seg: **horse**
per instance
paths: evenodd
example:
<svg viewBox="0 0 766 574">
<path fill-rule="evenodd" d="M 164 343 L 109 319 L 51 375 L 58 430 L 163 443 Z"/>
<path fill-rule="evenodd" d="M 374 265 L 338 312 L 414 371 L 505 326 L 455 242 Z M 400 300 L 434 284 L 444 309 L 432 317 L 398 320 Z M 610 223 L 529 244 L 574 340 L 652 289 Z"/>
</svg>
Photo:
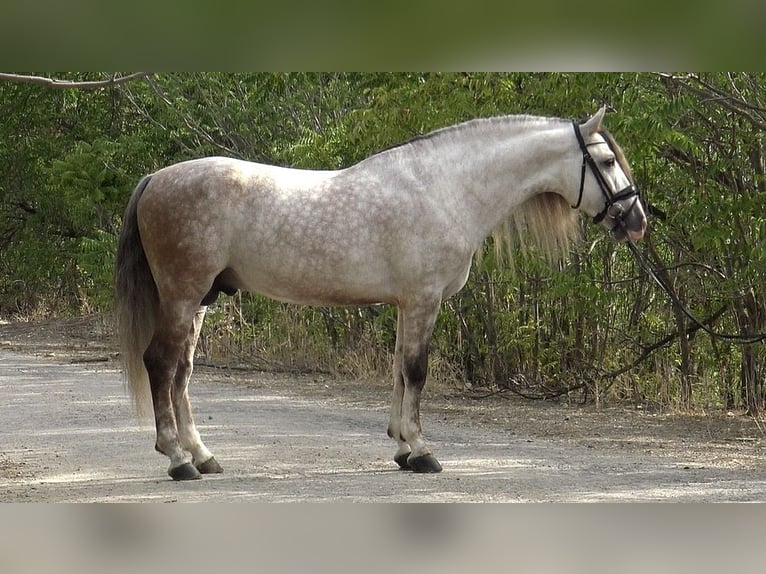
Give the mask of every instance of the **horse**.
<svg viewBox="0 0 766 574">
<path fill-rule="evenodd" d="M 222 157 L 210 157 L 174 163 L 142 178 L 131 195 L 122 221 L 115 263 L 115 308 L 124 376 L 139 411 L 148 412 L 151 404 L 156 428 L 156 450 L 170 458 L 168 473 L 173 480 L 199 479 L 204 474 L 223 472 L 220 464 L 204 444 L 194 423 L 188 390 L 196 346 L 207 306 L 222 292 L 230 296 L 240 289 L 290 303 L 320 306 L 390 304 L 398 308 L 388 435 L 398 443 L 394 459 L 399 468 L 425 474 L 443 470 L 423 436 L 419 400 L 427 377 L 429 345 L 440 304 L 465 286 L 474 255 L 496 228 L 527 230 L 548 251 L 564 250 L 579 229 L 577 213 L 582 212 L 610 231 L 617 241 L 638 241 L 646 230 L 647 218 L 624 153 L 602 125 L 605 107 L 583 122 L 547 117 L 512 115 L 476 119 L 441 129 L 376 154 L 344 169 L 320 171 L 286 168 Z"/>
</svg>

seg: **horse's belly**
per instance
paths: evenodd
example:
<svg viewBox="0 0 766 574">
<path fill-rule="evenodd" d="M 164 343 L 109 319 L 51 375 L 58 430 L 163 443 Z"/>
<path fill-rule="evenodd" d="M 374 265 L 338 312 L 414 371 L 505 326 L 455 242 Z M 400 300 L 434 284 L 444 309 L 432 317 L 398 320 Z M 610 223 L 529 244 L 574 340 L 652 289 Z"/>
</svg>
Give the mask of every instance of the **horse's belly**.
<svg viewBox="0 0 766 574">
<path fill-rule="evenodd" d="M 380 303 L 394 302 L 393 298 L 382 293 L 371 290 L 365 292 L 354 290 L 344 290 L 336 288 L 321 288 L 286 285 L 280 286 L 257 286 L 253 289 L 246 290 L 261 294 L 276 300 L 290 303 L 317 306 L 362 305 L 368 305 Z"/>
<path fill-rule="evenodd" d="M 280 301 L 299 304 L 322 306 L 347 305 L 361 305 L 394 302 L 396 297 L 391 285 L 382 279 L 375 280 L 366 274 L 355 274 L 321 273 L 301 271 L 300 267 L 296 268 L 286 265 L 281 268 L 256 272 L 252 268 L 242 271 L 236 270 L 243 283 L 240 288 L 247 291 L 261 294 Z"/>
</svg>

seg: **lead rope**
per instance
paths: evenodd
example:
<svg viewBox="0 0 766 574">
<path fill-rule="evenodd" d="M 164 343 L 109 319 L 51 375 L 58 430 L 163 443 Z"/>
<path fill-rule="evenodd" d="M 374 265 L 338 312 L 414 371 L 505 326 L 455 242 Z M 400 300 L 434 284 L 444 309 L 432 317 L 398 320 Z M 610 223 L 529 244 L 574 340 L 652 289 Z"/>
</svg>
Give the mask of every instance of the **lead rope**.
<svg viewBox="0 0 766 574">
<path fill-rule="evenodd" d="M 738 335 L 722 333 L 717 333 L 703 323 L 690 311 L 686 308 L 670 287 L 666 285 L 664 281 L 653 268 L 651 264 L 640 251 L 632 240 L 628 239 L 627 244 L 640 266 L 660 287 L 668 296 L 673 304 L 682 311 L 684 315 L 698 327 L 714 338 L 732 342 L 739 344 L 753 344 L 766 340 L 766 333 L 761 333 L 750 335 Z M 623 225 L 621 221 L 618 225 Z"/>
</svg>

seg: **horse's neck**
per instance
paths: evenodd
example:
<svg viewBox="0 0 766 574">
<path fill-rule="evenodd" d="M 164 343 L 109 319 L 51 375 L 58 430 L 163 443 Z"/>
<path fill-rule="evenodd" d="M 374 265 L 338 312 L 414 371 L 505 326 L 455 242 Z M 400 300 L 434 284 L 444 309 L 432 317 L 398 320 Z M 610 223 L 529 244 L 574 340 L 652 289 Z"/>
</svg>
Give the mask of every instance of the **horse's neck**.
<svg viewBox="0 0 766 574">
<path fill-rule="evenodd" d="M 509 122 L 486 123 L 464 131 L 465 133 L 446 134 L 444 138 L 423 152 L 432 155 L 430 162 L 440 172 L 442 185 L 434 186 L 434 193 L 438 193 L 443 208 L 453 209 L 458 221 L 462 222 L 467 240 L 478 247 L 489 234 L 510 215 L 514 208 L 521 205 L 534 195 L 541 193 L 568 191 L 561 163 L 568 151 L 565 128 L 558 125 L 526 125 L 522 122 Z"/>
</svg>

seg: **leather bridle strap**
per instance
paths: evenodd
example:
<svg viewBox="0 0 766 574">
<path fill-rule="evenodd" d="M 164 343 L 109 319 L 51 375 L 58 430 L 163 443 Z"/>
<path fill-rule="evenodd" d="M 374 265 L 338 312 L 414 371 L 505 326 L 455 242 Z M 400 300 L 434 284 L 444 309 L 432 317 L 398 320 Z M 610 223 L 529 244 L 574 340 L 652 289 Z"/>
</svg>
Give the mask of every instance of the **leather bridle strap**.
<svg viewBox="0 0 766 574">
<path fill-rule="evenodd" d="M 578 124 L 573 122 L 574 131 L 583 156 L 581 172 L 580 186 L 577 203 L 571 207 L 578 210 L 582 202 L 584 187 L 586 167 L 590 166 L 592 172 L 606 201 L 605 208 L 592 219 L 595 224 L 600 223 L 608 214 L 615 219 L 615 227 L 619 225 L 622 221 L 633 208 L 639 197 L 638 191 L 634 185 L 629 185 L 615 194 L 612 191 L 588 150 L 590 145 L 609 144 L 605 142 L 594 142 L 590 144 L 585 143 Z M 635 199 L 627 209 L 623 209 L 620 205 L 619 213 L 610 213 L 611 208 L 618 202 L 632 197 Z"/>
</svg>

